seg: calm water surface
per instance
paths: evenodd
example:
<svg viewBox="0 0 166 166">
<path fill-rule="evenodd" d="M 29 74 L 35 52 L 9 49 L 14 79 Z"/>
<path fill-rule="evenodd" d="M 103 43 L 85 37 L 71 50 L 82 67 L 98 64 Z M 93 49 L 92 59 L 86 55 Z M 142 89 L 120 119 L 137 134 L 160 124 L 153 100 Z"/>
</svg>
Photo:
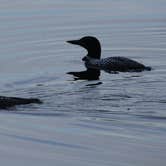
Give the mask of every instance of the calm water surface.
<svg viewBox="0 0 166 166">
<path fill-rule="evenodd" d="M 45 102 L 41 105 L 35 105 L 21 106 L 0 112 L 0 159 L 3 165 L 66 165 L 87 165 L 91 166 L 102 165 L 122 166 L 135 165 L 141 166 L 148 165 L 157 165 L 164 166 L 166 161 L 166 145 L 165 141 L 166 135 L 166 19 L 166 1 L 162 0 L 142 0 L 138 1 L 134 0 L 119 1 L 109 0 L 105 0 L 101 1 L 97 0 L 92 1 L 68 0 L 27 1 L 27 0 L 6 1 L 0 0 L 0 83 L 1 95 L 9 96 L 28 97 L 37 97 Z M 66 72 L 84 70 L 84 66 L 81 59 L 87 53 L 83 48 L 68 44 L 64 41 L 80 38 L 86 35 L 94 35 L 100 39 L 102 46 L 102 57 L 115 56 L 123 56 L 131 58 L 143 63 L 148 66 L 152 66 L 153 70 L 140 73 L 123 73 L 111 75 L 102 71 L 101 80 L 102 84 L 98 85 L 90 85 L 100 81 L 74 81 L 71 76 L 66 75 Z"/>
</svg>

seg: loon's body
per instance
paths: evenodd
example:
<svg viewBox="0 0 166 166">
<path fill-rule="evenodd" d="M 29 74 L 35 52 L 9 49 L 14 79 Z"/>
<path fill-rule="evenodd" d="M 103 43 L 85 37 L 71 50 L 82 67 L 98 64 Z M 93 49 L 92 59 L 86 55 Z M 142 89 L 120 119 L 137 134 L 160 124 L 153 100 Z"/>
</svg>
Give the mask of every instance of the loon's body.
<svg viewBox="0 0 166 166">
<path fill-rule="evenodd" d="M 86 56 L 86 57 L 83 58 L 83 61 L 85 61 L 85 64 L 86 68 L 97 69 L 103 70 L 110 73 L 118 72 L 140 72 L 144 70 L 151 70 L 151 68 L 143 65 L 143 64 L 140 63 L 125 57 L 110 57 L 101 59 L 97 59 Z"/>
<path fill-rule="evenodd" d="M 91 80 L 88 78 L 95 79 L 99 79 L 100 74 L 100 70 L 103 70 L 110 73 L 115 72 L 139 72 L 145 70 L 151 70 L 151 68 L 144 65 L 140 63 L 135 61 L 128 58 L 122 57 L 110 57 L 102 59 L 100 59 L 101 57 L 101 46 L 99 40 L 96 38 L 91 36 L 87 36 L 77 40 L 66 41 L 69 43 L 79 45 L 86 49 L 88 52 L 87 56 L 82 59 L 85 63 L 85 67 L 88 69 L 86 71 L 78 72 L 70 72 L 67 74 L 71 74 L 73 75 L 79 79 L 86 79 Z M 92 76 L 93 74 L 93 78 Z"/>
<path fill-rule="evenodd" d="M 33 98 L 24 98 L 12 97 L 8 97 L 0 96 L 0 109 L 4 109 L 18 105 L 28 104 L 35 103 L 42 103 L 39 99 Z"/>
</svg>

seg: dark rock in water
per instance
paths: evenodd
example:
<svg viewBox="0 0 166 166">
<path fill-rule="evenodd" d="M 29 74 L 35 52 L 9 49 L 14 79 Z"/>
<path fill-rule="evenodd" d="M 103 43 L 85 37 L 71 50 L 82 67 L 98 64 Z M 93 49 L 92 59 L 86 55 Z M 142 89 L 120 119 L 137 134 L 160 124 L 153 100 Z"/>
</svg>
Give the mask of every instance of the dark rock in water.
<svg viewBox="0 0 166 166">
<path fill-rule="evenodd" d="M 34 103 L 41 104 L 42 102 L 42 101 L 36 98 L 22 98 L 12 97 L 8 97 L 0 96 L 0 109 L 4 109 L 18 105 L 22 105 Z"/>
</svg>

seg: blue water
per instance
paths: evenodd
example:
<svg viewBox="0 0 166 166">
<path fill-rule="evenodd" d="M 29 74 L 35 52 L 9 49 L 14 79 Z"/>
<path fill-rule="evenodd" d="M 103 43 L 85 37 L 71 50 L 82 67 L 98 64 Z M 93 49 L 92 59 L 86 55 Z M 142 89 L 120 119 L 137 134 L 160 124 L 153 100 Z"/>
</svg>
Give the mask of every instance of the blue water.
<svg viewBox="0 0 166 166">
<path fill-rule="evenodd" d="M 0 132 L 0 158 L 3 165 L 62 165 L 119 165 L 136 165 L 140 166 L 149 165 L 157 165 L 164 166 L 166 161 L 166 145 L 165 141 L 166 135 L 166 63 L 166 1 L 162 0 L 142 0 L 138 1 L 134 0 L 119 1 L 109 0 L 81 1 L 77 0 L 59 1 L 55 0 L 39 1 L 24 0 L 6 1 L 1 0 L 0 11 L 0 81 L 1 95 L 7 96 L 30 97 L 37 97 L 44 101 L 43 105 L 27 105 L 0 111 L 0 119 L 1 123 Z M 131 58 L 143 63 L 148 66 L 152 66 L 153 70 L 140 73 L 123 73 L 111 75 L 103 71 L 100 80 L 102 84 L 88 86 L 100 82 L 98 81 L 74 81 L 72 77 L 66 74 L 66 72 L 84 70 L 84 66 L 81 60 L 86 53 L 85 49 L 66 43 L 65 41 L 74 39 L 78 39 L 87 35 L 92 35 L 97 37 L 101 41 L 102 49 L 102 57 L 115 56 L 123 56 Z"/>
</svg>

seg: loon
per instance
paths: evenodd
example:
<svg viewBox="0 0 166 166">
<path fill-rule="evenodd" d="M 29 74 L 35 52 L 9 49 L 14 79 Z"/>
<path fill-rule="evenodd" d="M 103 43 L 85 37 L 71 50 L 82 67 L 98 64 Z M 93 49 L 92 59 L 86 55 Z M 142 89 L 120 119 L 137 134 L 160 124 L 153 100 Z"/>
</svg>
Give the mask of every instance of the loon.
<svg viewBox="0 0 166 166">
<path fill-rule="evenodd" d="M 37 103 L 39 104 L 43 102 L 36 98 L 25 98 L 11 97 L 0 96 L 0 109 L 6 109 L 10 107 L 14 107 L 13 106 L 26 104 Z"/>
<path fill-rule="evenodd" d="M 66 41 L 69 43 L 81 46 L 87 50 L 88 54 L 82 59 L 85 63 L 85 67 L 88 69 L 86 71 L 76 72 L 70 72 L 66 73 L 69 74 L 73 75 L 79 79 L 85 79 L 92 80 L 99 79 L 100 74 L 100 70 L 103 70 L 110 73 L 125 72 L 140 72 L 144 70 L 151 70 L 151 67 L 146 66 L 134 60 L 124 57 L 114 57 L 102 58 L 101 60 L 101 46 L 99 41 L 96 37 L 90 36 L 86 36 L 78 40 L 74 40 Z"/>
</svg>

